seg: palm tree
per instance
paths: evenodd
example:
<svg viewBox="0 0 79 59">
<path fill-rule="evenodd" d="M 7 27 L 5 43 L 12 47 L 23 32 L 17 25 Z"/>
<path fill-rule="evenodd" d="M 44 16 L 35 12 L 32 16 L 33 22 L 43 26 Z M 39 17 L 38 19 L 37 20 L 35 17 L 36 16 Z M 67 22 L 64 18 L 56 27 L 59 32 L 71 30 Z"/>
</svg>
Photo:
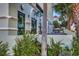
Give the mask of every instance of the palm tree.
<svg viewBox="0 0 79 59">
<path fill-rule="evenodd" d="M 71 15 L 72 17 L 71 8 L 71 4 L 69 4 L 63 3 L 65 4 L 60 3 L 62 4 L 57 4 L 55 7 L 55 11 L 61 14 L 60 18 L 62 21 L 65 17 L 66 18 L 70 20 L 72 18 Z"/>
<path fill-rule="evenodd" d="M 75 3 L 71 3 L 73 4 L 69 3 L 71 4 L 65 3 L 62 4 L 61 2 L 59 5 L 58 3 L 55 7 L 56 12 L 57 12 L 61 14 L 61 18 L 65 18 L 65 17 L 69 19 L 67 20 L 73 19 L 73 22 L 77 24 L 75 24 L 76 26 L 76 33 L 78 38 L 78 32 L 79 32 L 78 28 L 79 24 L 77 23 L 79 23 L 78 18 L 79 20 L 78 16 L 79 12 L 79 4 Z"/>
<path fill-rule="evenodd" d="M 71 6 L 73 17 L 74 21 L 76 25 L 76 33 L 78 38 L 79 36 L 79 4 L 77 3 L 72 4 L 72 8 Z"/>
</svg>

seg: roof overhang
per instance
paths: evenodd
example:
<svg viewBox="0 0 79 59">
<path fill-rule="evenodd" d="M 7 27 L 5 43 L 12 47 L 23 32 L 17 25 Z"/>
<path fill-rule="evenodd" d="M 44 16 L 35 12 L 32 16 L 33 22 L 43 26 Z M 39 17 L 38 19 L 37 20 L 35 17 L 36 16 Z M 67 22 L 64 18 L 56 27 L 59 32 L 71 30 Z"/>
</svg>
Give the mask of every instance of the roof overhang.
<svg viewBox="0 0 79 59">
<path fill-rule="evenodd" d="M 41 7 L 38 3 L 29 3 L 29 5 L 30 5 L 36 10 L 41 11 L 39 12 L 43 13 L 43 9 Z"/>
</svg>

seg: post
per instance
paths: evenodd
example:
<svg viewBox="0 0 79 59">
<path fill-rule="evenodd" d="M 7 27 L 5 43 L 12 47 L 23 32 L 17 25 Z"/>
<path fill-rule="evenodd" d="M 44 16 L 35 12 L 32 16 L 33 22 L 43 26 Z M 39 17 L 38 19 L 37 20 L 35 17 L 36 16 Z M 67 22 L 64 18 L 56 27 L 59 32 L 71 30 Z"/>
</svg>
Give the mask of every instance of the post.
<svg viewBox="0 0 79 59">
<path fill-rule="evenodd" d="M 42 51 L 41 49 L 42 53 L 42 56 L 47 56 L 47 3 L 44 3 L 43 6 L 43 19 L 42 32 Z"/>
</svg>

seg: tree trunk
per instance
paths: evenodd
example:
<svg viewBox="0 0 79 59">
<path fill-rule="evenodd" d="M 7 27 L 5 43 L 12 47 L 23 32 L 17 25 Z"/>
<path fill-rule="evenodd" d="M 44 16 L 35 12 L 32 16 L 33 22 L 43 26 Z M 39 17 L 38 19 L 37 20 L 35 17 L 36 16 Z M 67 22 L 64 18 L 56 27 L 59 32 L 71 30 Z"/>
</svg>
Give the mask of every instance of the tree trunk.
<svg viewBox="0 0 79 59">
<path fill-rule="evenodd" d="M 68 17 L 67 25 L 67 29 L 70 30 L 72 30 L 70 28 L 71 24 L 71 20 L 72 20 L 71 16 Z"/>
<path fill-rule="evenodd" d="M 72 5 L 72 9 L 73 17 L 76 27 L 76 34 L 78 38 L 79 36 L 79 4 L 77 3 L 73 3 Z"/>
<path fill-rule="evenodd" d="M 42 33 L 42 51 L 41 49 L 42 53 L 42 56 L 47 56 L 47 3 L 44 3 L 43 6 L 43 20 Z"/>
</svg>

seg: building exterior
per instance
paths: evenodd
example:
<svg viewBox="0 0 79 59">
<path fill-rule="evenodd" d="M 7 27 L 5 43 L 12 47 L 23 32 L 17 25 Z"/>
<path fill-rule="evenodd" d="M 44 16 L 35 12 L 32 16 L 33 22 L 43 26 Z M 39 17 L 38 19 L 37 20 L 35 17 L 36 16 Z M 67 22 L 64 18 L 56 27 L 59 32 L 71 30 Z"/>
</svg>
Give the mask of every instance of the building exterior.
<svg viewBox="0 0 79 59">
<path fill-rule="evenodd" d="M 28 4 L 16 3 L 4 3 L 0 4 L 0 9 L 1 7 L 0 12 L 0 41 L 8 42 L 9 44 L 9 48 L 11 53 L 13 51 L 11 49 L 12 47 L 15 43 L 15 39 L 19 36 L 17 35 L 22 35 L 23 33 L 23 32 L 27 31 L 31 32 L 32 25 L 31 27 L 32 23 L 31 21 L 32 17 L 33 11 L 32 11 L 34 8 Z"/>
<path fill-rule="evenodd" d="M 29 4 L 20 4 L 20 3 L 18 4 L 18 3 L 6 3 L 6 4 L 4 3 L 4 4 L 0 4 L 1 9 L 0 9 L 0 31 L 1 33 L 0 34 L 2 35 L 2 34 L 5 34 L 5 35 L 18 35 L 18 32 L 21 32 L 21 30 L 25 29 L 25 31 L 28 31 L 31 32 L 33 26 L 32 26 L 33 24 L 32 24 L 32 21 L 33 19 L 38 20 L 39 18 L 42 18 L 42 17 L 40 17 L 40 15 L 39 15 L 41 12 L 40 11 L 38 12 L 38 10 L 35 9 L 32 5 Z M 39 9 L 37 8 L 37 9 Z M 36 14 L 36 13 L 38 13 Z M 33 4 L 34 5 L 34 4 Z M 37 22 L 37 21 L 36 21 Z M 36 24 L 37 25 L 37 24 Z M 24 26 L 24 27 L 23 26 Z M 22 28 L 23 27 L 23 28 Z"/>
<path fill-rule="evenodd" d="M 42 27 L 43 13 L 43 4 L 41 3 L 42 4 L 38 3 L 39 4 L 35 3 L 29 3 L 31 4 L 27 3 L 29 4 L 22 3 L 24 4 L 20 3 L 5 3 L 7 4 L 3 3 L 5 4 L 0 4 L 1 9 L 0 10 L 0 37 L 1 35 L 4 36 L 2 35 L 3 33 L 6 37 L 6 34 L 8 36 L 9 35 L 13 36 L 12 35 L 14 36 L 21 35 L 23 31 L 32 32 L 38 33 L 37 34 L 42 32 Z M 47 8 L 48 6 L 47 11 L 47 20 L 48 18 L 47 25 L 47 32 L 50 33 L 51 33 L 53 29 L 52 25 L 52 21 L 57 18 L 53 17 L 52 4 L 47 4 Z"/>
<path fill-rule="evenodd" d="M 39 4 L 35 3 L 27 3 L 29 4 L 25 3 L 27 4 L 23 3 L 3 3 L 1 4 L 0 2 L 0 9 L 1 7 L 0 12 L 0 41 L 8 42 L 9 44 L 9 51 L 11 54 L 9 55 L 12 55 L 12 48 L 15 44 L 16 43 L 15 40 L 17 37 L 23 34 L 23 32 L 29 32 L 39 34 L 42 34 L 42 29 L 43 31 L 42 27 L 43 23 L 42 25 L 43 19 L 43 4 L 41 3 L 42 4 L 38 3 Z M 47 4 L 47 8 L 48 6 L 47 11 L 47 33 L 52 33 L 53 29 L 53 22 L 54 20 L 58 20 L 59 18 L 55 16 L 53 18 L 52 4 Z M 55 40 L 56 37 L 57 41 L 59 39 L 59 40 L 63 39 L 65 36 L 63 36 L 63 38 L 61 36 L 57 36 L 53 36 Z M 39 35 L 38 40 L 39 41 L 41 41 L 41 37 L 40 36 L 42 35 Z M 68 37 L 70 36 L 67 37 L 70 38 L 67 40 L 71 39 L 69 40 L 73 39 Z M 47 36 L 52 37 L 52 34 L 51 36 L 49 35 Z M 66 41 L 68 40 L 64 41 L 64 42 L 68 43 Z M 48 40 L 50 40 L 49 38 Z M 48 42 L 49 44 L 49 41 Z M 60 37 L 60 39 L 59 38 Z"/>
<path fill-rule="evenodd" d="M 12 6 L 11 4 L 0 4 L 0 7 L 1 9 L 0 9 L 0 37 L 1 35 L 3 36 L 3 35 L 16 34 L 16 31 L 17 31 L 17 25 L 16 24 L 18 19 L 17 17 L 16 12 L 18 12 L 16 10 L 17 7 L 16 7 L 16 4 L 14 4 L 14 6 Z M 12 12 L 11 11 L 12 10 Z M 15 22 L 13 23 L 13 22 Z M 12 32 L 13 31 L 13 33 Z M 2 35 L 2 34 L 4 34 Z"/>
<path fill-rule="evenodd" d="M 17 35 L 18 29 L 18 25 L 22 26 L 20 25 L 22 24 L 17 23 L 19 22 L 19 18 L 23 17 L 24 19 L 22 20 L 26 22 L 24 22 L 25 24 L 25 30 L 28 31 L 32 31 L 30 30 L 31 28 L 30 24 L 31 26 L 31 22 L 28 17 L 28 14 L 30 14 L 30 10 L 28 10 L 26 9 L 30 7 L 26 7 L 26 8 L 25 10 L 25 5 L 28 5 L 26 4 L 21 5 L 23 4 L 11 4 L 5 3 L 7 4 L 0 4 L 1 9 L 0 10 L 0 30 L 1 34 L 0 32 L 1 36 L 2 34 L 7 35 Z M 24 8 L 24 10 L 21 9 Z M 32 8 L 31 6 L 30 8 Z M 22 8 L 22 6 L 23 6 L 23 7 Z"/>
</svg>

